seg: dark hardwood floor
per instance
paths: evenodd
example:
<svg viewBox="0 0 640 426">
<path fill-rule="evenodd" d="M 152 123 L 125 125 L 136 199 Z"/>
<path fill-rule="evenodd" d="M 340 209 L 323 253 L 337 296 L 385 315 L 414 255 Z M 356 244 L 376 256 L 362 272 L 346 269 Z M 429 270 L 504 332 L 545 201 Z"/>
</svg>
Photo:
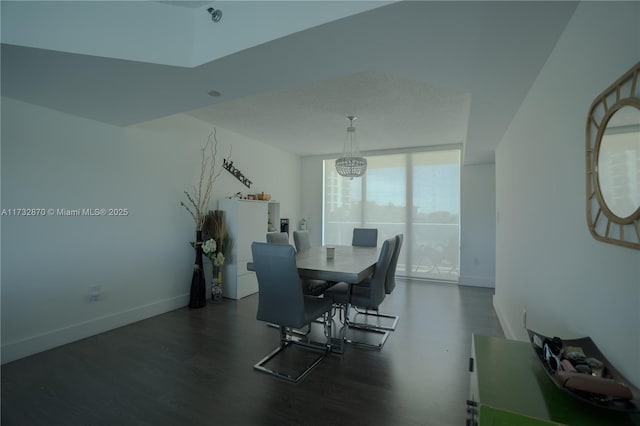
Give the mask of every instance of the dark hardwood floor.
<svg viewBox="0 0 640 426">
<path fill-rule="evenodd" d="M 257 295 L 196 310 L 181 309 L 16 361 L 2 365 L 1 425 L 225 425 L 464 425 L 469 379 L 468 366 L 472 332 L 502 337 L 502 331 L 492 306 L 492 290 L 444 284 L 399 280 L 395 292 L 386 298 L 380 311 L 401 314 L 397 329 L 380 352 L 348 346 L 345 355 L 330 355 L 299 384 L 293 385 L 254 370 L 251 366 L 277 346 L 278 331 L 256 320 Z"/>
</svg>

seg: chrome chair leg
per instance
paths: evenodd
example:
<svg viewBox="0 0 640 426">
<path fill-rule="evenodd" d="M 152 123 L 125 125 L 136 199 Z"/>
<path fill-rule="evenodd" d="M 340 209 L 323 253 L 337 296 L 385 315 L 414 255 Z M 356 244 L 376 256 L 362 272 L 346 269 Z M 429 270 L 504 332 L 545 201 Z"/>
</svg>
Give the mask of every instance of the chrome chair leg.
<svg viewBox="0 0 640 426">
<path fill-rule="evenodd" d="M 309 364 L 305 368 L 300 374 L 293 376 L 287 373 L 265 367 L 265 364 L 288 347 L 294 343 L 290 341 L 286 341 L 264 358 L 254 365 L 254 369 L 277 377 L 290 382 L 297 383 L 301 380 L 316 366 L 322 361 L 326 355 L 326 351 L 324 351 Z"/>
<path fill-rule="evenodd" d="M 328 319 L 329 323 L 329 329 L 325 328 L 326 334 L 330 340 L 328 344 L 330 345 L 330 352 L 338 354 L 343 354 L 344 352 L 346 336 L 346 326 L 344 325 L 342 317 L 343 315 L 342 305 L 334 304 L 331 311 Z M 338 332 L 338 337 L 334 338 L 333 335 L 333 323 L 336 313 L 338 316 L 338 321 L 343 324 L 343 325 Z"/>
<path fill-rule="evenodd" d="M 343 322 L 344 326 L 341 329 L 341 334 L 340 339 L 343 344 L 346 343 L 359 347 L 368 349 L 381 350 L 389 336 L 389 332 L 384 330 L 374 329 L 375 328 L 361 326 L 360 324 L 351 322 L 349 313 L 351 305 L 347 304 L 343 305 L 344 311 L 344 318 Z M 347 334 L 350 329 L 360 330 L 382 336 L 377 344 L 373 344 L 353 339 L 348 338 Z M 343 309 L 339 309 L 342 315 Z"/>
<path fill-rule="evenodd" d="M 309 328 L 305 331 L 301 329 L 292 329 L 291 332 L 296 335 L 302 337 L 306 336 L 310 333 L 311 329 L 311 325 L 310 323 L 307 327 Z M 276 324 L 271 323 L 267 323 L 267 326 L 273 328 L 280 328 L 280 326 Z M 313 321 L 316 322 L 318 321 Z"/>
<path fill-rule="evenodd" d="M 274 376 L 289 382 L 297 383 L 303 379 L 315 367 L 324 359 L 331 349 L 331 325 L 330 323 L 324 326 L 328 328 L 329 336 L 323 345 L 319 345 L 309 341 L 305 342 L 300 340 L 294 336 L 293 330 L 289 329 L 292 336 L 288 338 L 287 327 L 279 327 L 280 339 L 280 345 L 274 350 L 254 365 L 254 369 Z M 294 375 L 266 367 L 266 364 L 280 353 L 292 345 L 301 346 L 319 352 L 319 355 L 312 360 L 304 369 L 301 373 Z M 327 313 L 324 318 L 329 319 L 329 314 Z"/>
<path fill-rule="evenodd" d="M 331 312 L 327 312 L 324 317 L 325 321 L 324 322 L 324 332 L 326 339 L 326 343 L 327 351 L 332 351 L 333 344 L 332 327 L 333 321 L 332 317 Z"/>
<path fill-rule="evenodd" d="M 381 336 L 380 341 L 376 344 L 372 344 L 357 340 L 351 339 L 347 339 L 346 342 L 355 346 L 364 348 L 368 349 L 381 350 L 389 336 L 389 332 L 387 331 L 378 330 L 366 327 L 361 327 L 356 324 L 352 323 L 349 325 L 349 329 L 354 330 L 362 330 L 371 333 L 376 334 Z"/>
<path fill-rule="evenodd" d="M 365 311 L 360 311 L 357 307 L 353 307 L 356 312 L 354 316 L 354 321 L 358 314 L 359 315 L 371 316 L 379 318 L 383 318 L 392 319 L 393 321 L 391 325 L 373 324 L 365 323 L 353 322 L 351 323 L 357 325 L 363 328 L 367 328 L 375 330 L 395 331 L 398 323 L 399 317 L 398 315 L 380 313 L 379 311 L 366 309 Z"/>
</svg>

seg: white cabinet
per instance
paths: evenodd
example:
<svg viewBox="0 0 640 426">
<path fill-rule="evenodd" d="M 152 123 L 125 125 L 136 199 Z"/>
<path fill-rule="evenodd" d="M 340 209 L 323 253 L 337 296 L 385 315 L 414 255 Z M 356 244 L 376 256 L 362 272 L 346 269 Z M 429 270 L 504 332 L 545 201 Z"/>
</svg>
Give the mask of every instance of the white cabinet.
<svg viewBox="0 0 640 426">
<path fill-rule="evenodd" d="M 247 271 L 246 264 L 252 260 L 251 245 L 253 241 L 265 242 L 268 225 L 269 212 L 274 213 L 273 207 L 269 208 L 269 204 L 278 204 L 264 201 L 253 201 L 233 199 L 224 199 L 219 202 L 218 208 L 223 211 L 229 237 L 229 243 L 225 250 L 226 261 L 224 266 L 222 279 L 223 287 L 223 297 L 238 299 L 258 292 L 258 285 L 255 272 Z M 279 215 L 279 205 L 277 209 Z"/>
</svg>

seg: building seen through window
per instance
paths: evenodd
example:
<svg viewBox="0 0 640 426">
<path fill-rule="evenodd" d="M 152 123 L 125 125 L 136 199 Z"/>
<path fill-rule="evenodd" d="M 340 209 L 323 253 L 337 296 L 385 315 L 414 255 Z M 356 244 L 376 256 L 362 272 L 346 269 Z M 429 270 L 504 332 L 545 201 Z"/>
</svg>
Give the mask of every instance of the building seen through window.
<svg viewBox="0 0 640 426">
<path fill-rule="evenodd" d="M 324 244 L 351 244 L 352 231 L 354 227 L 378 227 L 379 246 L 384 239 L 403 232 L 405 238 L 397 269 L 397 275 L 410 277 L 457 281 L 459 274 L 460 202 L 460 149 L 440 150 L 386 155 L 368 156 L 368 170 L 362 178 L 349 179 L 340 176 L 336 173 L 333 160 L 325 160 L 323 234 Z"/>
</svg>

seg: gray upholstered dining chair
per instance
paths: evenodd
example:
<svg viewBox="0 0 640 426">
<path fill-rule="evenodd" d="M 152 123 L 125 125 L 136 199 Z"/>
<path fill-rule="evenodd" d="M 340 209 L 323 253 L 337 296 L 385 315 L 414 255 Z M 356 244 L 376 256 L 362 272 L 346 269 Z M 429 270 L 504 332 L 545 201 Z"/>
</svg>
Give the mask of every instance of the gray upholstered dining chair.
<svg viewBox="0 0 640 426">
<path fill-rule="evenodd" d="M 402 247 L 403 241 L 403 233 L 395 235 L 396 240 L 396 244 L 394 252 L 391 260 L 390 267 L 388 271 L 385 283 L 385 288 L 386 294 L 391 294 L 396 287 L 395 276 L 400 252 Z"/>
<path fill-rule="evenodd" d="M 403 242 L 403 234 L 399 234 L 395 236 L 396 244 L 391 258 L 390 265 L 388 269 L 385 281 L 385 294 L 391 294 L 396 286 L 395 277 L 399 256 Z M 364 328 L 370 328 L 378 330 L 384 330 L 395 331 L 399 319 L 399 315 L 380 313 L 378 308 L 361 311 L 356 308 L 356 316 L 360 314 L 380 318 L 387 318 L 392 320 L 391 325 L 364 323 L 351 323 Z M 370 285 L 368 280 L 358 285 Z"/>
<path fill-rule="evenodd" d="M 282 379 L 293 382 L 298 382 L 307 374 L 324 358 L 331 348 L 331 321 L 332 300 L 303 295 L 295 259 L 295 251 L 290 245 L 253 242 L 252 247 L 253 261 L 258 281 L 259 293 L 257 316 L 258 320 L 278 325 L 280 332 L 280 344 L 275 350 L 254 365 L 254 369 L 271 374 Z M 265 366 L 269 361 L 292 344 L 305 346 L 320 353 L 301 372 L 294 375 Z M 311 323 L 319 317 L 324 317 L 325 332 L 326 342 L 321 343 L 305 342 L 292 338 L 292 330 L 307 326 L 311 327 Z"/>
<path fill-rule="evenodd" d="M 278 244 L 289 244 L 289 235 L 285 232 L 271 232 L 266 234 L 266 239 L 267 243 Z"/>
<path fill-rule="evenodd" d="M 297 251 L 303 251 L 308 249 L 311 247 L 309 235 L 308 231 L 293 231 L 293 235 L 295 246 Z"/>
<path fill-rule="evenodd" d="M 307 279 L 302 279 L 302 286 L 304 295 L 318 296 L 322 295 L 324 291 L 333 284 L 323 280 Z M 279 244 L 289 244 L 288 235 L 285 231 L 280 233 L 268 233 L 266 238 L 268 243 Z M 296 243 L 296 248 L 299 252 L 301 249 L 296 238 L 296 233 L 300 231 L 294 231 L 294 240 Z M 308 233 L 307 235 L 307 244 L 308 242 Z"/>
<path fill-rule="evenodd" d="M 396 243 L 396 237 L 384 241 L 372 276 L 368 286 L 363 286 L 353 285 L 350 290 L 350 285 L 346 283 L 339 283 L 328 289 L 324 293 L 325 297 L 332 299 L 334 303 L 344 307 L 344 317 L 346 328 L 359 328 L 374 333 L 382 334 L 381 341 L 377 345 L 351 340 L 347 340 L 347 342 L 360 346 L 377 349 L 381 349 L 388 337 L 389 333 L 388 331 L 373 329 L 369 327 L 362 327 L 355 323 L 349 323 L 349 309 L 351 305 L 364 309 L 377 309 L 384 299 L 386 294 L 385 287 L 386 276 L 389 268 Z"/>
<path fill-rule="evenodd" d="M 352 245 L 354 246 L 375 247 L 377 246 L 378 232 L 378 228 L 353 228 Z"/>
</svg>

